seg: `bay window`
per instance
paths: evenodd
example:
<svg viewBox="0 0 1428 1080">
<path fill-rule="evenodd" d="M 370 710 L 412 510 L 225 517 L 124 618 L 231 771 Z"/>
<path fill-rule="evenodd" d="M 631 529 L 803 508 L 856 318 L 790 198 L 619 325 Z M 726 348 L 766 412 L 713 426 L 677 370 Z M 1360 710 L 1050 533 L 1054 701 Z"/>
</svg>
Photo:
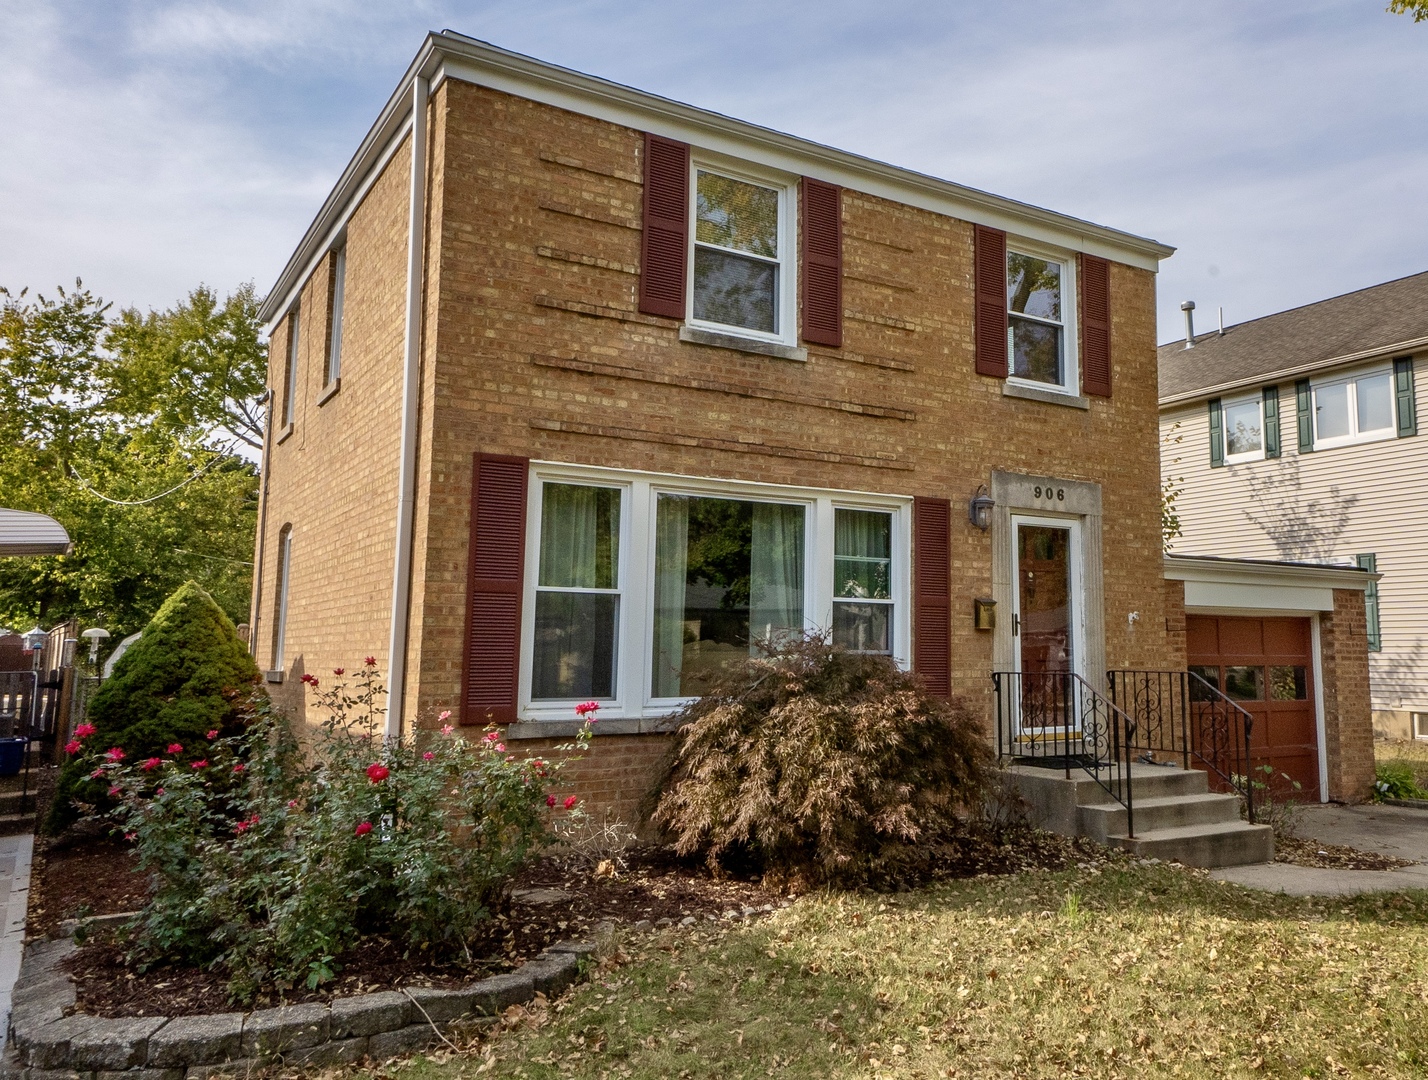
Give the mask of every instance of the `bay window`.
<svg viewBox="0 0 1428 1080">
<path fill-rule="evenodd" d="M 572 704 L 592 698 L 605 704 L 602 718 L 661 717 L 703 690 L 725 667 L 810 630 L 822 629 L 842 648 L 907 660 L 909 651 L 909 498 L 715 481 L 553 464 L 534 465 L 527 527 L 526 596 L 522 649 L 521 715 L 528 719 L 569 720 Z"/>
</svg>

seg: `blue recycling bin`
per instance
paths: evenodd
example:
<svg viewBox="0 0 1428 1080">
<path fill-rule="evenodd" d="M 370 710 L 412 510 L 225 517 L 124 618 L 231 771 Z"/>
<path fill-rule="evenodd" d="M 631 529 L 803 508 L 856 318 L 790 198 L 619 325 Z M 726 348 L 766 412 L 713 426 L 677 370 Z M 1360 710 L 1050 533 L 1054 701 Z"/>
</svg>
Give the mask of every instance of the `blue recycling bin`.
<svg viewBox="0 0 1428 1080">
<path fill-rule="evenodd" d="M 0 777 L 8 777 L 18 775 L 23 765 L 28 739 L 24 737 L 5 737 L 0 739 Z"/>
</svg>

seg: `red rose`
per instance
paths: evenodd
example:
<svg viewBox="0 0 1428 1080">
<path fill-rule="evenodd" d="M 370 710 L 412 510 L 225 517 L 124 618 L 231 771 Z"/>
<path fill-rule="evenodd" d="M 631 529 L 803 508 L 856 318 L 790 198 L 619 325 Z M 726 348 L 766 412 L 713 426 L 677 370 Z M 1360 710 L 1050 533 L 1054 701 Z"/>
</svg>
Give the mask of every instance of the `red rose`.
<svg viewBox="0 0 1428 1080">
<path fill-rule="evenodd" d="M 165 789 L 162 787 L 158 787 L 155 792 L 156 796 L 163 796 L 165 793 Z"/>
<path fill-rule="evenodd" d="M 575 713 L 579 716 L 583 718 L 596 713 L 601 707 L 599 703 L 595 701 L 588 701 L 578 704 L 575 708 Z"/>
<path fill-rule="evenodd" d="M 145 771 L 149 771 L 156 768 L 162 764 L 162 759 L 155 757 L 151 757 L 143 762 L 140 767 Z"/>
<path fill-rule="evenodd" d="M 183 746 L 178 743 L 172 743 L 168 745 L 166 752 L 170 754 L 177 754 L 183 752 Z"/>
<path fill-rule="evenodd" d="M 423 760 L 429 761 L 435 758 L 434 752 L 428 751 L 423 753 Z"/>
<path fill-rule="evenodd" d="M 355 828 L 355 835 L 358 837 L 364 836 L 372 831 L 372 826 L 370 822 L 363 821 Z"/>
<path fill-rule="evenodd" d="M 82 723 L 76 727 L 74 734 L 76 738 L 81 739 L 85 738 L 96 733 L 97 729 L 93 724 L 87 723 Z"/>
<path fill-rule="evenodd" d="M 106 752 L 105 757 L 110 761 L 116 763 L 123 760 L 125 756 L 124 751 L 118 747 L 114 747 Z"/>
<path fill-rule="evenodd" d="M 116 785 L 109 788 L 108 795 L 112 797 L 122 794 L 122 789 Z"/>
<path fill-rule="evenodd" d="M 82 748 L 82 743 L 77 740 L 72 740 L 64 745 L 64 751 L 68 754 L 73 755 L 79 753 Z"/>
<path fill-rule="evenodd" d="M 548 794 L 546 802 L 547 802 L 547 806 L 553 808 L 556 804 L 557 800 L 555 794 Z"/>
<path fill-rule="evenodd" d="M 104 774 L 102 767 L 95 770 L 91 773 L 89 778 L 92 780 L 96 780 L 102 778 Z"/>
<path fill-rule="evenodd" d="M 345 672 L 344 668 L 339 667 L 332 670 L 335 676 L 342 676 Z"/>
<path fill-rule="evenodd" d="M 199 769 L 207 767 L 209 763 L 205 760 L 201 759 L 191 763 L 191 767 L 195 769 Z"/>
<path fill-rule="evenodd" d="M 246 765 L 240 762 L 234 765 L 233 770 L 234 773 L 242 773 L 246 771 Z"/>
<path fill-rule="evenodd" d="M 570 810 L 577 804 L 578 800 L 577 796 L 573 795 L 569 795 L 564 801 L 563 805 L 565 810 Z"/>
<path fill-rule="evenodd" d="M 375 667 L 377 663 L 377 660 L 375 656 L 367 656 L 364 660 L 364 664 L 369 667 Z"/>
<path fill-rule="evenodd" d="M 219 734 L 219 731 L 215 729 L 216 730 L 211 730 L 206 733 L 206 738 L 209 740 L 213 740 L 217 738 Z"/>
<path fill-rule="evenodd" d="M 371 782 L 375 783 L 379 783 L 385 780 L 391 774 L 388 768 L 378 763 L 374 763 L 366 769 L 366 774 Z"/>
</svg>

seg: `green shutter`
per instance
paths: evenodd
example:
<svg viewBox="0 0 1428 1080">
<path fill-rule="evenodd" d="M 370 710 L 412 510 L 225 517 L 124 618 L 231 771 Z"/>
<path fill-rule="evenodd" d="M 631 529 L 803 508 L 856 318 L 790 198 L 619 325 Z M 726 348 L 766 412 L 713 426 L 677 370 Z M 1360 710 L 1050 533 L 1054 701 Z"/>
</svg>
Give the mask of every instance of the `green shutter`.
<svg viewBox="0 0 1428 1080">
<path fill-rule="evenodd" d="M 1222 418 L 1221 398 L 1210 399 L 1208 404 L 1209 415 L 1210 462 L 1212 467 L 1223 467 L 1225 463 L 1224 456 L 1224 440 Z"/>
<path fill-rule="evenodd" d="M 1414 377 L 1414 362 L 1412 357 L 1394 359 L 1394 381 L 1397 423 L 1397 434 L 1399 438 L 1417 435 Z"/>
<path fill-rule="evenodd" d="M 1312 397 L 1309 379 L 1298 380 L 1295 385 L 1296 399 L 1296 416 L 1299 454 L 1313 452 L 1314 446 L 1312 419 Z"/>
<path fill-rule="evenodd" d="M 1379 606 L 1378 584 L 1377 580 L 1370 580 L 1365 591 L 1365 600 L 1368 646 L 1369 651 L 1381 651 L 1381 636 Z M 1360 568 L 1371 573 L 1376 572 L 1376 554 L 1360 554 L 1355 556 L 1355 561 Z"/>
<path fill-rule="evenodd" d="M 1265 386 L 1263 390 L 1263 428 L 1265 457 L 1271 459 L 1280 457 L 1280 434 L 1278 386 Z"/>
</svg>

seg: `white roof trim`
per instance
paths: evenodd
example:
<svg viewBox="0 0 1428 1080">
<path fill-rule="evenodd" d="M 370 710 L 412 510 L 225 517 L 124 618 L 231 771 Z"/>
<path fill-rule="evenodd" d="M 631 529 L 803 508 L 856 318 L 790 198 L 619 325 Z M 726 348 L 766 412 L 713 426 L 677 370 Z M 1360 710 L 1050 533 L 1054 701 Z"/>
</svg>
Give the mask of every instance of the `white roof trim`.
<svg viewBox="0 0 1428 1080">
<path fill-rule="evenodd" d="M 259 317 L 269 327 L 283 314 L 314 263 L 357 201 L 358 191 L 410 116 L 409 82 L 418 74 L 430 79 L 432 92 L 448 76 L 630 127 L 690 142 L 695 146 L 800 175 L 805 175 L 968 221 L 984 224 L 1073 251 L 1083 251 L 1153 271 L 1176 249 L 1159 242 L 825 146 L 521 55 L 450 31 L 429 34 L 396 89 L 318 213 L 263 304 Z"/>
<path fill-rule="evenodd" d="M 64 527 L 53 518 L 43 514 L 0 508 L 0 556 L 26 556 L 68 554 L 72 551 L 72 543 Z"/>
<path fill-rule="evenodd" d="M 1379 580 L 1383 574 L 1346 566 L 1333 566 L 1172 554 L 1166 556 L 1164 562 L 1165 579 L 1214 585 L 1243 586 L 1263 585 L 1326 589 L 1352 589 L 1365 590 L 1370 582 Z"/>
</svg>

